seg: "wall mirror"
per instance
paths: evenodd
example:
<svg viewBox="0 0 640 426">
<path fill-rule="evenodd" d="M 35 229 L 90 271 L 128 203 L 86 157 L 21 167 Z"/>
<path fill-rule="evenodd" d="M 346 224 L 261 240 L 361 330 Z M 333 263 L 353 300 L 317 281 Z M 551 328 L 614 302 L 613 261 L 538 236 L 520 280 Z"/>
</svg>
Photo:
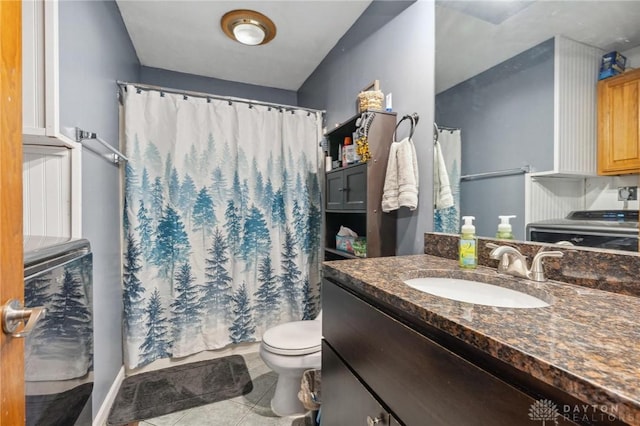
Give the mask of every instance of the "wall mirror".
<svg viewBox="0 0 640 426">
<path fill-rule="evenodd" d="M 596 90 L 600 61 L 603 54 L 616 50 L 627 57 L 626 69 L 640 67 L 640 2 L 620 1 L 460 1 L 445 0 L 436 2 L 436 87 L 435 116 L 441 161 L 435 161 L 446 169 L 455 211 L 447 210 L 447 193 L 439 201 L 444 201 L 443 207 L 434 212 L 434 231 L 459 233 L 459 216 L 474 215 L 478 236 L 495 237 L 500 215 L 516 215 L 512 222 L 515 239 L 524 241 L 526 224 L 565 217 L 570 211 L 624 210 L 635 213 L 635 246 L 637 250 L 637 200 L 620 200 L 620 188 L 638 187 L 638 175 L 598 176 L 596 170 L 597 133 Z M 437 178 L 433 193 L 439 194 Z M 614 245 L 604 245 L 600 248 L 620 248 Z"/>
</svg>

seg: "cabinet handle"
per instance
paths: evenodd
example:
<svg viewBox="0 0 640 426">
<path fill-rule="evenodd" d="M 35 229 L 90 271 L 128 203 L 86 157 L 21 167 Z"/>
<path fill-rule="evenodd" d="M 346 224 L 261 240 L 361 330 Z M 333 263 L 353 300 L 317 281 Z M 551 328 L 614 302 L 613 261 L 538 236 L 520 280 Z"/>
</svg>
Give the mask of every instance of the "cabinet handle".
<svg viewBox="0 0 640 426">
<path fill-rule="evenodd" d="M 375 417 L 367 416 L 367 425 L 370 426 L 374 426 L 378 424 L 382 421 L 382 419 L 378 417 Z"/>
<path fill-rule="evenodd" d="M 348 188 L 346 187 L 342 188 L 338 188 L 338 191 L 342 192 L 343 191 L 348 191 Z"/>
</svg>

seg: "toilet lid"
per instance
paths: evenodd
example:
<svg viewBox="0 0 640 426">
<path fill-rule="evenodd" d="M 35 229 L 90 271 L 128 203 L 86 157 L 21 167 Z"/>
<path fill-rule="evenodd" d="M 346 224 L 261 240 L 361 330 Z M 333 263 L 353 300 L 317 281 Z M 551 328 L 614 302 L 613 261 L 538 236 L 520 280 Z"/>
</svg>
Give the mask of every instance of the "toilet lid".
<svg viewBox="0 0 640 426">
<path fill-rule="evenodd" d="M 263 335 L 262 341 L 268 351 L 276 354 L 289 355 L 301 355 L 321 351 L 321 346 L 322 332 L 321 327 L 322 321 L 306 320 L 286 323 L 268 329 Z"/>
</svg>

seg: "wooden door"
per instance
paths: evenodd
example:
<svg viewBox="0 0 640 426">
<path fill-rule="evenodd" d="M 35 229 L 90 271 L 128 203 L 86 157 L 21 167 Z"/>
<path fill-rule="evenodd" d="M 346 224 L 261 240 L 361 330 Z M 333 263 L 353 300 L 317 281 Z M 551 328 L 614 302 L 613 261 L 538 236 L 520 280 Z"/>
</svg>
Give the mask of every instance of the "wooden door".
<svg viewBox="0 0 640 426">
<path fill-rule="evenodd" d="M 0 303 L 4 304 L 7 300 L 15 298 L 23 302 L 23 263 L 22 194 L 22 92 L 21 33 L 21 1 L 0 1 L 0 297 Z M 12 426 L 25 424 L 24 385 L 24 339 L 10 337 L 0 332 L 0 425 Z"/>
</svg>

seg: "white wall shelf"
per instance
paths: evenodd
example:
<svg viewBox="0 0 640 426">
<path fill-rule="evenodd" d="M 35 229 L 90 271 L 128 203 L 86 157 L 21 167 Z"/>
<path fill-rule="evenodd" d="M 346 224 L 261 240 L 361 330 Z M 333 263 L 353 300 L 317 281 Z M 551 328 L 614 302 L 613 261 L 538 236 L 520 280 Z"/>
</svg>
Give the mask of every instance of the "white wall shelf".
<svg viewBox="0 0 640 426">
<path fill-rule="evenodd" d="M 59 104 L 59 21 L 58 0 L 22 0 L 23 100 L 23 120 L 24 176 L 23 195 L 25 202 L 24 232 L 49 236 L 60 236 L 81 237 L 81 145 L 60 133 Z"/>
</svg>

